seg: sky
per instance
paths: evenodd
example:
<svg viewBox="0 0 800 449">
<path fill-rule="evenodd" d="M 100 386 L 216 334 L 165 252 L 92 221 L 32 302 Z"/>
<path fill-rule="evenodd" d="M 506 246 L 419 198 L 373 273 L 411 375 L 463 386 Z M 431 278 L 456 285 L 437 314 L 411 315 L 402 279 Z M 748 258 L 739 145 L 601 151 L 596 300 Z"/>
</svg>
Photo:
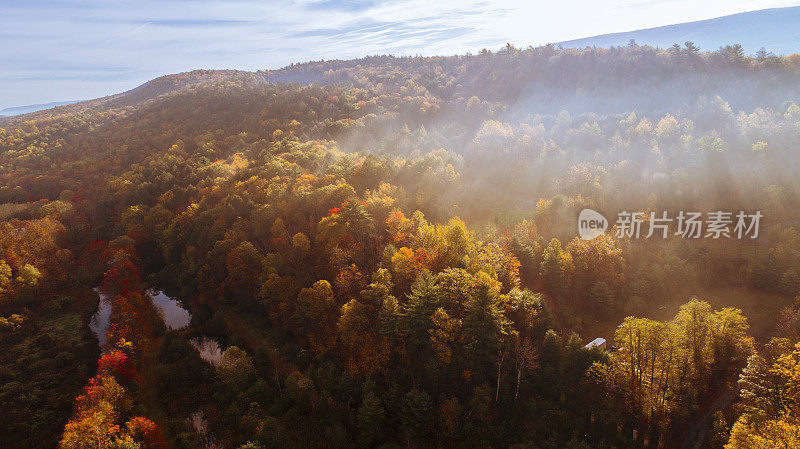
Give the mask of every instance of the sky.
<svg viewBox="0 0 800 449">
<path fill-rule="evenodd" d="M 300 0 L 207 2 L 202 0 L 135 1 L 117 0 L 0 0 L 0 109 L 31 104 L 90 99 L 125 91 L 156 77 L 196 69 L 229 69 L 256 70 L 280 68 L 294 62 L 327 59 L 347 59 L 377 54 L 420 55 L 478 53 L 482 48 L 497 49 L 509 42 L 520 47 L 705 19 L 767 8 L 799 5 L 800 1 L 748 0 L 561 0 L 557 1 L 403 0 Z"/>
</svg>

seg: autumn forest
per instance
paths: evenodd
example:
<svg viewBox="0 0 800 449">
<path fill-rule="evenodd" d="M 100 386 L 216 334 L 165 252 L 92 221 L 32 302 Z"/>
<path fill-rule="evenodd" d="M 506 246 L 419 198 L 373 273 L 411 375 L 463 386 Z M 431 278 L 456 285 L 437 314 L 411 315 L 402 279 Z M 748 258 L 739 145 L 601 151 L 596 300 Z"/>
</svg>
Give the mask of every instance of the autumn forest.
<svg viewBox="0 0 800 449">
<path fill-rule="evenodd" d="M 705 52 L 690 42 L 662 49 L 632 44 L 608 49 L 514 48 L 450 57 L 375 57 L 304 63 L 267 71 L 196 71 L 160 77 L 126 93 L 0 120 L 0 446 L 7 448 L 217 449 L 320 448 L 744 448 L 800 447 L 800 55 L 747 54 L 736 44 Z M 758 232 L 739 239 L 734 230 L 720 238 L 689 238 L 672 223 L 654 238 L 623 233 L 616 219 L 622 211 L 642 212 L 644 231 L 663 213 L 675 218 L 683 211 L 760 213 Z M 577 216 L 589 208 L 610 219 L 610 227 L 592 239 L 579 238 Z"/>
</svg>

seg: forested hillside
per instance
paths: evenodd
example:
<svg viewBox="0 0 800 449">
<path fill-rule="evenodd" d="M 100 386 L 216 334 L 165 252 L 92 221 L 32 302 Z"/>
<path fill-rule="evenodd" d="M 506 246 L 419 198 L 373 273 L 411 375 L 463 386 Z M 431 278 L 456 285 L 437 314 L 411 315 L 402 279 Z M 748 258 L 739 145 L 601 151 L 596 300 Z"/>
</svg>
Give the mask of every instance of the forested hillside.
<svg viewBox="0 0 800 449">
<path fill-rule="evenodd" d="M 436 58 L 374 57 L 351 61 L 314 62 L 266 72 L 200 71 L 163 77 L 120 95 L 0 120 L 0 433 L 3 447 L 124 448 L 528 447 L 533 448 L 742 447 L 800 446 L 800 260 L 798 156 L 800 137 L 800 55 L 747 57 L 737 45 L 706 53 L 688 43 L 665 50 L 636 46 L 606 50 L 563 50 L 550 46 Z M 619 212 L 740 211 L 763 213 L 758 236 L 686 239 L 671 226 L 663 238 L 620 237 L 615 227 L 591 241 L 577 238 L 577 215 L 584 207 L 600 211 L 614 223 Z M 160 289 L 192 315 L 189 324 L 175 325 L 152 299 Z M 598 336 L 609 340 L 606 348 L 584 346 Z"/>
</svg>

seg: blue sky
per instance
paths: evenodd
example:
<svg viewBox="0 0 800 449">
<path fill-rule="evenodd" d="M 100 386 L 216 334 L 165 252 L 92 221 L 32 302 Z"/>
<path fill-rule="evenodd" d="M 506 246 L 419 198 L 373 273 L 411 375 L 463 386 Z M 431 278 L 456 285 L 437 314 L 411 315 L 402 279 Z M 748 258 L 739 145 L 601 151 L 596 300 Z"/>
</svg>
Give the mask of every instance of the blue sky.
<svg viewBox="0 0 800 449">
<path fill-rule="evenodd" d="M 293 62 L 324 59 L 351 58 L 373 54 L 422 55 L 476 52 L 483 48 L 497 49 L 507 42 L 520 46 L 537 45 L 606 33 L 632 30 L 702 19 L 765 8 L 798 5 L 799 1 L 746 0 L 652 0 L 468 1 L 397 0 L 393 1 L 316 0 L 242 1 L 210 2 L 199 0 L 152 1 L 30 0 L 0 1 L 0 108 L 48 102 L 89 99 L 127 90 L 157 76 L 189 70 L 231 68 L 246 70 L 278 68 Z"/>
</svg>

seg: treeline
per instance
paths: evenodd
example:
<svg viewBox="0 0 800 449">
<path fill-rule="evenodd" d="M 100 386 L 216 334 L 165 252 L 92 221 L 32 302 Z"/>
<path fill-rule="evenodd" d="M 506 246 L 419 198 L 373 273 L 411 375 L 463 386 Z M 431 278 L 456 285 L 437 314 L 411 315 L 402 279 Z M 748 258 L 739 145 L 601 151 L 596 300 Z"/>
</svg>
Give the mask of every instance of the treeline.
<svg viewBox="0 0 800 449">
<path fill-rule="evenodd" d="M 736 108 L 747 110 L 759 107 L 776 107 L 788 100 L 797 99 L 798 55 L 778 56 L 765 52 L 747 56 L 740 45 L 728 45 L 715 51 L 703 51 L 691 42 L 664 49 L 632 43 L 626 47 L 565 49 L 550 44 L 538 47 L 516 48 L 510 44 L 498 51 L 483 50 L 478 54 L 447 57 L 414 57 L 374 56 L 356 60 L 311 62 L 263 72 L 267 81 L 302 84 L 336 84 L 390 92 L 410 89 L 450 101 L 475 97 L 496 103 L 497 108 L 556 114 L 563 110 L 579 113 L 665 113 L 684 108 L 701 96 L 721 95 Z"/>
</svg>

